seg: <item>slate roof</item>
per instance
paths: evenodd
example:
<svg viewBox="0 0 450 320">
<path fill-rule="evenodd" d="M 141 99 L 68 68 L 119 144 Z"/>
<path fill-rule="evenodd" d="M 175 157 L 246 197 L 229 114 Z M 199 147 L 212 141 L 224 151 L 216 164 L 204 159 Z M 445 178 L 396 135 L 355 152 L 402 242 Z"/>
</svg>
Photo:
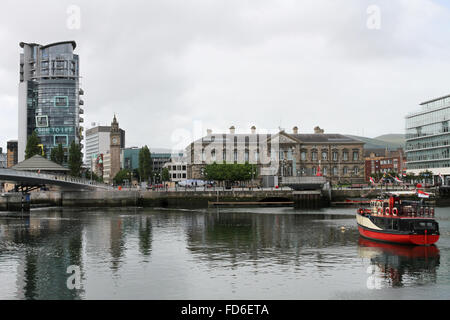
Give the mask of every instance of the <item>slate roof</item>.
<svg viewBox="0 0 450 320">
<path fill-rule="evenodd" d="M 287 134 L 303 142 L 308 143 L 334 143 L 338 144 L 343 143 L 354 143 L 358 144 L 359 143 L 363 144 L 364 142 L 350 137 L 339 134 L 330 134 L 315 133 L 311 134 Z"/>
<path fill-rule="evenodd" d="M 36 155 L 32 157 L 21 162 L 17 164 L 10 169 L 21 171 L 35 171 L 42 170 L 40 171 L 61 172 L 66 172 L 70 170 L 66 168 L 39 155 Z"/>
</svg>

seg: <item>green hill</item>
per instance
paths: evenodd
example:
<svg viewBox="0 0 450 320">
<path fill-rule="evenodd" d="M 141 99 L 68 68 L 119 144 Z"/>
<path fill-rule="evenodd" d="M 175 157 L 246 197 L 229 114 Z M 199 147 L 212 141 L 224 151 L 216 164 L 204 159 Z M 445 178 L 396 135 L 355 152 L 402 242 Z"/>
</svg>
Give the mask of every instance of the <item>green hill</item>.
<svg viewBox="0 0 450 320">
<path fill-rule="evenodd" d="M 376 138 L 370 138 L 352 135 L 345 135 L 347 136 L 354 139 L 359 140 L 365 143 L 364 148 L 365 149 L 382 149 L 395 150 L 399 148 L 404 148 L 404 141 L 403 143 L 395 142 L 395 140 L 391 141 L 386 141 Z M 389 136 L 391 136 L 392 135 L 385 135 L 383 136 L 380 137 Z M 392 136 L 396 136 L 397 135 L 393 135 Z"/>
<path fill-rule="evenodd" d="M 386 134 L 374 138 L 374 139 L 379 140 L 386 142 L 396 144 L 394 145 L 399 145 L 404 146 L 405 144 L 405 135 L 403 134 Z"/>
</svg>

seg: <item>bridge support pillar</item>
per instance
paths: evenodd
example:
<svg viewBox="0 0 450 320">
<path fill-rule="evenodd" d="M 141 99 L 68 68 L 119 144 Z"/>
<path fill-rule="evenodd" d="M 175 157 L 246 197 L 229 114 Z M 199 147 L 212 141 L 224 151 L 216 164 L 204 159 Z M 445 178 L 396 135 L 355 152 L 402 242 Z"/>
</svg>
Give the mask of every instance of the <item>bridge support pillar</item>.
<svg viewBox="0 0 450 320">
<path fill-rule="evenodd" d="M 294 207 L 298 209 L 316 209 L 321 208 L 324 204 L 324 200 L 322 196 L 322 194 L 320 190 L 306 190 L 304 191 L 294 191 L 293 194 L 294 203 Z"/>
</svg>

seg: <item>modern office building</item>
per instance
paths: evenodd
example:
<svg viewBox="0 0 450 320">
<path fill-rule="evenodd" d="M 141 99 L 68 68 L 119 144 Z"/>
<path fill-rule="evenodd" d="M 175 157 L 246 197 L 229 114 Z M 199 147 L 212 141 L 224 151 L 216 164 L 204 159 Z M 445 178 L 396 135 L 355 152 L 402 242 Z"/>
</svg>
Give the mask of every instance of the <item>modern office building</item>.
<svg viewBox="0 0 450 320">
<path fill-rule="evenodd" d="M 170 150 L 157 148 L 150 148 L 151 158 L 152 162 L 153 180 L 159 182 L 161 179 L 162 170 L 166 164 L 171 162 L 172 158 L 176 158 L 178 159 L 183 156 L 183 153 L 181 152 L 173 154 Z M 132 170 L 137 170 L 139 167 L 139 153 L 142 148 L 134 147 L 129 148 L 125 148 L 121 150 L 121 155 L 120 159 L 121 163 L 121 168 Z"/>
<path fill-rule="evenodd" d="M 405 117 L 406 127 L 406 145 L 405 149 L 406 157 L 407 172 L 416 174 L 428 170 L 432 172 L 435 178 L 440 175 L 444 177 L 450 177 L 450 134 L 449 130 L 450 110 L 450 95 L 422 102 L 419 110 L 409 114 Z"/>
<path fill-rule="evenodd" d="M 83 129 L 82 124 L 84 120 L 81 116 L 84 112 L 81 107 L 84 103 L 80 96 L 85 93 L 80 89 L 79 58 L 74 52 L 76 44 L 73 40 L 45 45 L 30 43 L 19 43 L 24 52 L 20 54 L 20 72 L 18 117 L 19 121 L 18 142 L 18 162 L 24 161 L 27 138 L 35 131 L 39 137 L 46 156 L 50 157 L 51 149 L 59 144 L 63 145 L 66 153 L 72 141 L 80 145 L 83 138 Z"/>
<path fill-rule="evenodd" d="M 10 168 L 18 163 L 18 141 L 16 140 L 12 140 L 7 142 L 7 167 Z"/>
<path fill-rule="evenodd" d="M 96 126 L 91 128 L 86 131 L 86 141 L 85 158 L 84 162 L 86 166 L 92 168 L 95 164 L 95 162 L 99 155 L 108 153 L 110 149 L 110 138 L 111 126 Z M 125 131 L 119 128 L 120 136 L 120 147 L 125 149 Z"/>
</svg>

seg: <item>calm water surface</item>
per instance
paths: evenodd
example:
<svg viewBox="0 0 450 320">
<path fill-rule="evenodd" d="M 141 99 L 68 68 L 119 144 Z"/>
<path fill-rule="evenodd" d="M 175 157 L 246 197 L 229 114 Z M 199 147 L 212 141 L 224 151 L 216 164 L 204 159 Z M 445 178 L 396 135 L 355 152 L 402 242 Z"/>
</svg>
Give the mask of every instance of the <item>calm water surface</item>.
<svg viewBox="0 0 450 320">
<path fill-rule="evenodd" d="M 450 299 L 450 208 L 437 208 L 436 216 L 440 225 L 441 237 L 437 245 L 428 248 L 387 245 L 360 239 L 354 217 L 355 208 L 330 208 L 317 211 L 299 211 L 289 208 L 274 208 L 183 210 L 141 209 L 45 209 L 32 211 L 30 219 L 0 218 L 0 299 Z M 81 273 L 81 288 L 68 290 L 67 279 L 72 275 L 66 272 L 69 266 L 78 266 Z"/>
</svg>

